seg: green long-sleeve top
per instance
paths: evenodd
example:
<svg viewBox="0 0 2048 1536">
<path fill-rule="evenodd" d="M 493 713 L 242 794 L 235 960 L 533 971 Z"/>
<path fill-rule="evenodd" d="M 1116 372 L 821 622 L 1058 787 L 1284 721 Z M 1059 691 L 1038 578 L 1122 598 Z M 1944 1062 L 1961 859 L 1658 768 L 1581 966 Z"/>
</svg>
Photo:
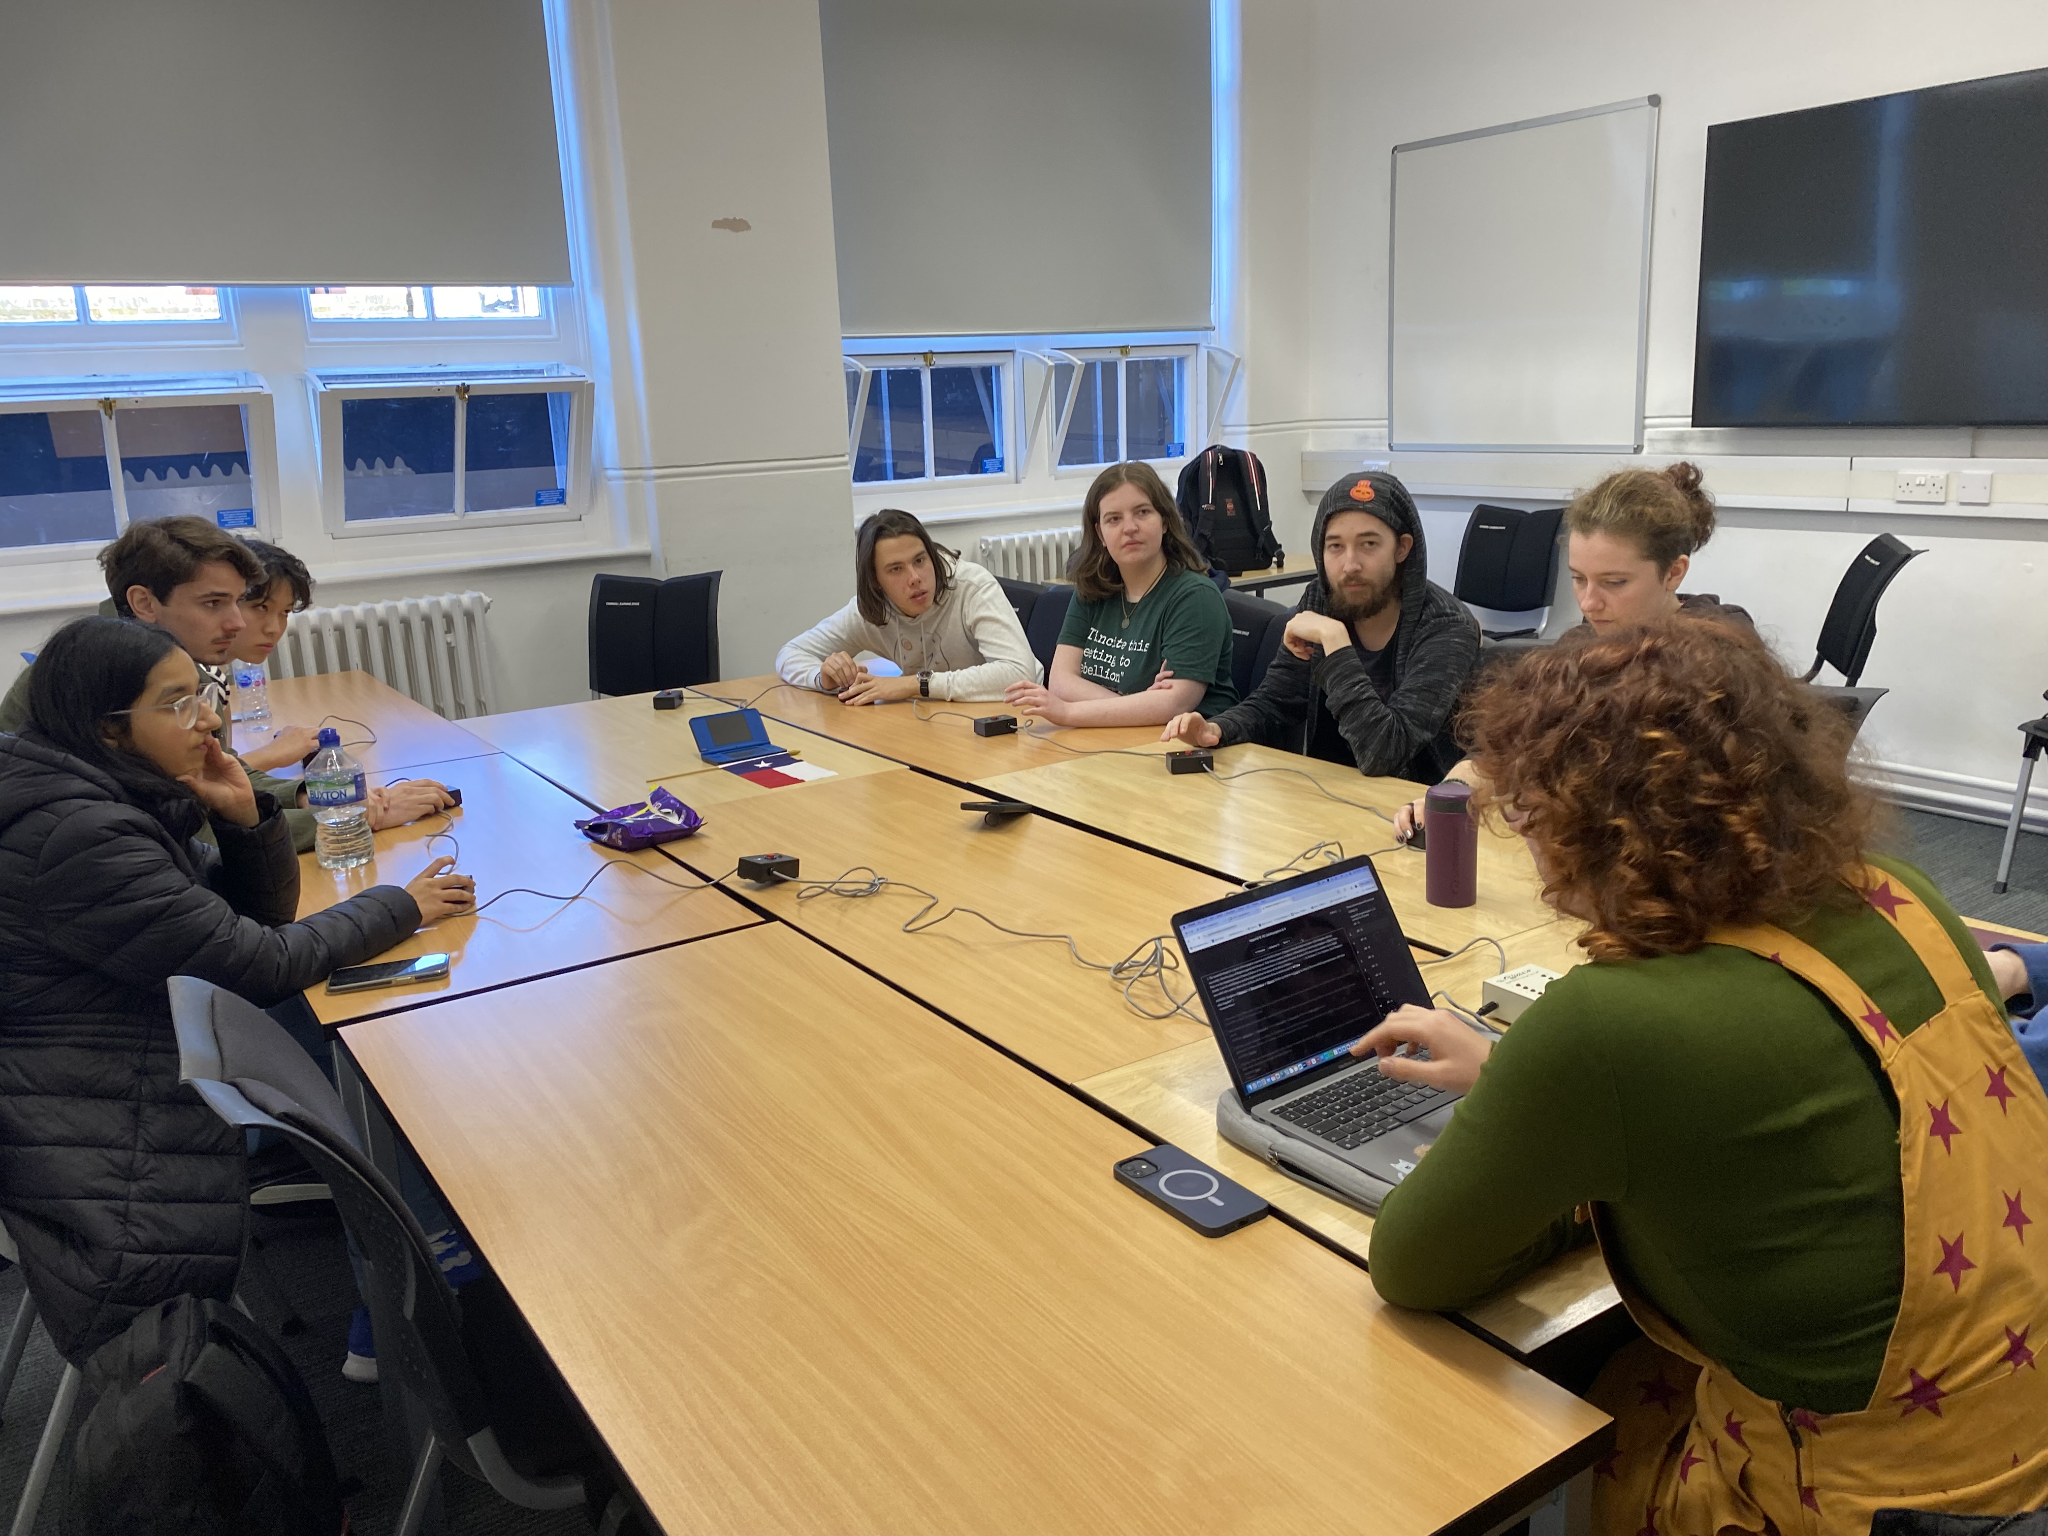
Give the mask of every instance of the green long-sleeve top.
<svg viewBox="0 0 2048 1536">
<path fill-rule="evenodd" d="M 1896 1101 L 1874 1055 L 1842 1016 L 1790 971 L 1743 950 L 1711 944 L 1689 954 L 1581 965 L 1554 982 L 1508 1031 L 1430 1154 L 1386 1200 L 1372 1235 L 1369 1271 L 1383 1298 L 1427 1310 L 1463 1307 L 1552 1255 L 1569 1241 L 1570 1212 L 1587 1201 L 1606 1203 L 1619 1241 L 1610 1261 L 1698 1347 L 1761 1396 L 1827 1414 L 1866 1407 L 1900 1306 L 1904 1217 Z M 1789 929 L 1845 969 L 1903 1034 L 1940 1011 L 1939 991 L 1898 933 L 1864 902 L 1817 911 Z M 1940 918 L 1994 1001 L 1998 993 L 1978 948 L 1934 885 L 1910 864 L 1872 857 Z"/>
<path fill-rule="evenodd" d="M 269 793 L 278 800 L 296 852 L 304 853 L 315 847 L 316 825 L 312 812 L 297 804 L 301 785 L 296 781 L 282 780 L 243 764 L 253 787 L 258 793 Z M 32 663 L 20 672 L 0 702 L 0 733 L 17 733 L 30 717 L 29 701 Z M 223 748 L 232 754 L 231 725 L 224 721 L 219 735 Z M 216 841 L 210 821 L 202 824 L 198 837 L 207 842 Z"/>
</svg>

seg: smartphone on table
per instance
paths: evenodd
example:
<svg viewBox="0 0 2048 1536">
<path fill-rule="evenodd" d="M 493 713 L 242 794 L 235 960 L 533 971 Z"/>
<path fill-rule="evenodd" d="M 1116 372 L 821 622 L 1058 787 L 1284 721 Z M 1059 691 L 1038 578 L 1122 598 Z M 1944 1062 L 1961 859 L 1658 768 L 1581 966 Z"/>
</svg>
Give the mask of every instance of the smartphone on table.
<svg viewBox="0 0 2048 1536">
<path fill-rule="evenodd" d="M 329 994 L 361 991 L 408 983 L 446 978 L 450 969 L 450 956 L 445 953 L 433 953 L 410 959 L 336 969 L 328 978 L 327 989 Z"/>
</svg>

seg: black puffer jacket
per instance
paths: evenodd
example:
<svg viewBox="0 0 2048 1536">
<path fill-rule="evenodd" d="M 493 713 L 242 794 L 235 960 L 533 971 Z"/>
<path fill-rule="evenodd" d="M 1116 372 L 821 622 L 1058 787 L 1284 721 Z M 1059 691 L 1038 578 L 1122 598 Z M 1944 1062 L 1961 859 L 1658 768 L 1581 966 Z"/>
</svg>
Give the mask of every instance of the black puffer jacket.
<svg viewBox="0 0 2048 1536">
<path fill-rule="evenodd" d="M 29 1288 L 59 1352 L 76 1361 L 122 1330 L 138 1311 L 182 1292 L 222 1298 L 233 1289 L 248 1219 L 241 1140 L 180 1083 L 166 984 L 173 974 L 201 977 L 266 1007 L 398 942 L 419 924 L 417 903 L 398 887 L 377 887 L 302 922 L 295 920 L 300 872 L 288 830 L 271 796 L 258 796 L 263 818 L 251 829 L 218 824 L 219 849 L 178 838 L 99 769 L 48 744 L 33 731 L 0 738 L 0 1215 L 19 1250 Z"/>
</svg>

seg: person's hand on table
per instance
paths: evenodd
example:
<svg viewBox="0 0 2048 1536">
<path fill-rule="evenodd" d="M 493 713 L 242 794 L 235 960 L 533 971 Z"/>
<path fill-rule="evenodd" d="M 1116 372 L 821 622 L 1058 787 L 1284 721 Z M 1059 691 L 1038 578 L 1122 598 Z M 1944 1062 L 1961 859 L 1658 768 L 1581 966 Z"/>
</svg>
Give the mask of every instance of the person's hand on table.
<svg viewBox="0 0 2048 1536">
<path fill-rule="evenodd" d="M 1985 951 L 1985 957 L 2002 999 L 2009 999 L 2032 991 L 2026 969 L 2019 955 L 2010 949 Z"/>
<path fill-rule="evenodd" d="M 841 651 L 830 654 L 820 666 L 818 685 L 821 691 L 838 692 L 848 686 L 864 673 L 864 668 L 848 653 Z"/>
<path fill-rule="evenodd" d="M 405 885 L 406 892 L 413 897 L 420 911 L 420 926 L 426 926 L 444 918 L 471 914 L 475 908 L 475 887 L 473 877 L 449 872 L 455 863 L 454 857 L 443 856 L 435 859 L 418 875 Z"/>
<path fill-rule="evenodd" d="M 244 765 L 268 772 L 297 764 L 318 749 L 318 731 L 312 727 L 288 725 L 278 729 L 269 741 L 241 754 Z"/>
<path fill-rule="evenodd" d="M 1198 748 L 1214 748 L 1220 744 L 1221 729 L 1198 712 L 1188 712 L 1174 717 L 1166 724 L 1159 739 L 1163 741 L 1178 739 Z"/>
<path fill-rule="evenodd" d="M 919 684 L 917 676 L 872 676 L 863 669 L 853 681 L 838 692 L 838 697 L 843 704 L 852 705 L 879 704 L 919 698 Z"/>
<path fill-rule="evenodd" d="M 1291 654 L 1302 660 L 1312 660 L 1313 650 L 1319 646 L 1327 654 L 1352 644 L 1352 633 L 1348 624 L 1325 615 L 1301 610 L 1291 617 L 1283 633 L 1282 642 Z"/>
<path fill-rule="evenodd" d="M 217 738 L 207 737 L 205 741 L 205 758 L 198 772 L 181 776 L 177 781 L 189 788 L 210 816 L 244 828 L 257 825 L 258 813 L 254 791 L 242 764 L 220 746 Z"/>
<path fill-rule="evenodd" d="M 1375 1056 L 1379 1072 L 1391 1078 L 1460 1093 L 1470 1091 L 1491 1051 L 1493 1043 L 1449 1010 L 1404 1005 L 1349 1048 L 1355 1057 Z M 1426 1061 L 1413 1054 L 1417 1048 L 1428 1050 Z M 1394 1054 L 1405 1045 L 1409 1054 Z"/>
<path fill-rule="evenodd" d="M 1025 715 L 1040 717 L 1055 725 L 1067 724 L 1067 703 L 1040 684 L 1025 682 L 1012 683 L 1005 693 L 1005 702 Z"/>
<path fill-rule="evenodd" d="M 456 804 L 444 785 L 429 779 L 407 779 L 388 786 L 369 788 L 366 799 L 366 816 L 372 832 L 407 824 L 427 815 L 452 808 Z"/>
<path fill-rule="evenodd" d="M 1410 841 L 1416 830 L 1423 824 L 1424 800 L 1419 797 L 1398 807 L 1393 820 L 1393 828 L 1397 841 L 1404 844 Z"/>
</svg>

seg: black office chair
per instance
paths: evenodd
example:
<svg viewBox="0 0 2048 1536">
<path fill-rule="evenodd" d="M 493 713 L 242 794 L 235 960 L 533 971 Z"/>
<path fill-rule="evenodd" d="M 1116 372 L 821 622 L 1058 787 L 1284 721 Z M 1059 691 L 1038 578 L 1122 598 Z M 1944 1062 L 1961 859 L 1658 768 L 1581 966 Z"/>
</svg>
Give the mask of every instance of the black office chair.
<svg viewBox="0 0 2048 1536">
<path fill-rule="evenodd" d="M 1047 586 L 1034 604 L 1025 626 L 1028 640 L 1034 655 L 1049 674 L 1059 635 L 1074 595 L 1074 588 L 1061 584 Z"/>
<path fill-rule="evenodd" d="M 654 628 L 654 688 L 661 689 L 695 686 L 720 680 L 719 593 L 722 570 L 672 577 L 662 582 L 656 596 Z"/>
<path fill-rule="evenodd" d="M 593 695 L 629 695 L 718 681 L 720 674 L 718 599 L 722 570 L 665 579 L 599 574 L 593 578 L 588 619 L 588 686 Z"/>
<path fill-rule="evenodd" d="M 448 1284 L 418 1223 L 391 1183 L 364 1153 L 335 1090 L 304 1051 L 265 1013 L 229 992 L 193 977 L 172 977 L 168 986 L 182 1077 L 226 1123 L 239 1129 L 268 1128 L 288 1138 L 324 1178 L 361 1255 L 360 1273 L 377 1341 L 380 1372 L 392 1372 L 427 1421 L 397 1528 L 398 1536 L 417 1536 L 445 1459 L 516 1504 L 532 1509 L 569 1509 L 585 1502 L 584 1478 L 559 1466 L 589 1459 L 567 1409 L 536 1404 L 531 1393 L 541 1373 L 508 1368 L 508 1339 L 480 1348 L 465 1328 L 466 1303 Z M 628 1511 L 622 1495 L 615 1495 L 604 1514 L 610 1530 Z M 517 1400 L 488 1386 L 518 1376 L 523 1393 Z M 576 1442 L 573 1454 L 563 1456 L 564 1439 Z"/>
<path fill-rule="evenodd" d="M 1475 506 L 1462 540 L 1453 591 L 1459 601 L 1494 612 L 1529 613 L 1551 605 L 1559 561 L 1562 508 L 1519 510 L 1481 503 Z M 1537 636 L 1535 626 L 1516 630 L 1482 631 L 1487 642 Z"/>
<path fill-rule="evenodd" d="M 1048 589 L 1046 585 L 1027 581 L 999 576 L 997 580 L 1016 613 L 1020 624 L 1028 627 L 1030 616 L 1038 600 Z"/>
<path fill-rule="evenodd" d="M 1912 549 L 1888 532 L 1872 540 L 1857 556 L 1840 582 L 1820 632 L 1815 661 L 1802 678 L 1849 716 L 1856 731 L 1888 689 L 1857 686 L 1877 632 L 1876 611 L 1884 592 L 1908 562 L 1924 551 Z M 1844 677 L 1845 687 L 1813 684 L 1823 665 L 1831 665 Z"/>
<path fill-rule="evenodd" d="M 1232 591 L 1223 594 L 1233 630 L 1233 681 L 1240 699 L 1247 697 L 1258 686 L 1278 649 L 1291 613 L 1290 609 L 1255 595 Z"/>
</svg>

